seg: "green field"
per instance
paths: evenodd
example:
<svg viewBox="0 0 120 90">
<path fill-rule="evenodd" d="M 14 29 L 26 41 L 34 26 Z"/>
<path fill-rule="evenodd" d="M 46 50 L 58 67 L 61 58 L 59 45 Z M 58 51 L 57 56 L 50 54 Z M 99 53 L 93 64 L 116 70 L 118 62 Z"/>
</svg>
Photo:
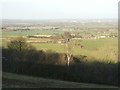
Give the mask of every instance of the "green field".
<svg viewBox="0 0 120 90">
<path fill-rule="evenodd" d="M 57 30 L 32 30 L 28 31 L 12 31 L 4 32 L 1 34 L 6 35 L 38 35 L 36 34 L 45 35 L 43 34 L 47 35 L 57 33 L 63 33 L 65 31 Z"/>
<path fill-rule="evenodd" d="M 99 61 L 110 62 L 110 61 L 115 63 L 117 62 L 118 52 L 117 54 L 118 50 L 118 45 L 117 38 L 108 38 L 104 39 L 90 39 L 82 40 L 81 44 L 85 47 L 83 48 L 78 47 L 80 46 L 76 46 L 73 51 L 73 54 L 78 56 L 79 55 L 84 55 L 88 56 L 88 58 L 92 60 L 92 59 L 95 60 L 95 59 Z M 51 50 L 58 53 L 66 53 L 66 46 L 62 44 L 57 44 L 49 43 L 45 44 L 47 43 L 39 43 L 35 44 L 31 44 L 39 50 L 48 51 L 46 50 Z"/>
<path fill-rule="evenodd" d="M 50 79 L 35 77 L 28 76 L 22 75 L 20 75 L 12 73 L 3 72 L 3 77 L 2 75 L 3 82 L 2 80 L 3 85 L 2 85 L 3 87 L 1 88 L 118 88 L 114 86 L 102 85 L 97 84 L 81 83 L 71 82 L 58 80 Z"/>
<path fill-rule="evenodd" d="M 88 59 L 92 61 L 96 60 L 101 62 L 101 61 L 106 63 L 110 62 L 117 63 L 118 59 L 118 38 L 107 38 L 103 39 L 82 39 L 82 42 L 79 43 L 84 46 L 84 48 L 80 48 L 80 46 L 75 46 L 75 48 L 73 50 L 73 55 L 75 55 L 79 57 L 79 55 L 86 55 Z M 32 43 L 32 44 L 35 48 L 39 50 L 48 51 L 50 50 L 54 52 L 61 53 L 66 53 L 66 48 L 65 44 L 48 43 Z M 7 41 L 5 40 L 4 39 L 2 43 L 5 48 L 7 45 Z M 31 40 L 29 39 L 26 40 L 33 41 L 39 41 L 39 39 L 32 40 L 31 38 Z M 43 41 L 45 40 L 42 40 L 41 38 L 40 42 L 41 40 Z"/>
</svg>

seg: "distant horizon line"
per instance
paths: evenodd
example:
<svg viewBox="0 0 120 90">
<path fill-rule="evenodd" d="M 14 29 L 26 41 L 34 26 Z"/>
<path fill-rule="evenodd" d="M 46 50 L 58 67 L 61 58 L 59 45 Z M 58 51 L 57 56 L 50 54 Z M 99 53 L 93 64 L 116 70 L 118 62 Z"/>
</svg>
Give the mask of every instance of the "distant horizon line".
<svg viewBox="0 0 120 90">
<path fill-rule="evenodd" d="M 112 20 L 110 19 L 114 20 L 119 18 L 60 18 L 56 19 L 52 18 L 48 19 L 9 19 L 5 18 L 7 19 L 0 19 L 1 20 Z"/>
<path fill-rule="evenodd" d="M 118 18 L 48 18 L 48 19 L 15 19 L 15 18 L 4 18 L 4 19 L 2 19 L 2 20 L 49 20 L 50 19 L 50 20 L 63 20 L 63 19 L 70 20 L 70 19 L 75 19 L 75 20 L 87 20 L 87 19 L 94 19 L 95 21 L 96 19 L 118 19 Z M 1 19 L 0 19 L 1 20 Z"/>
</svg>

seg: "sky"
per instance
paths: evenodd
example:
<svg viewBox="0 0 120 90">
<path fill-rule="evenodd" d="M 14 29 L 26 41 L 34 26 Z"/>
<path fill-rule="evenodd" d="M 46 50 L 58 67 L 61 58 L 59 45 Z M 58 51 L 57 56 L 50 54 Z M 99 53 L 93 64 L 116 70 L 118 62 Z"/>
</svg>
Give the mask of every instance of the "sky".
<svg viewBox="0 0 120 90">
<path fill-rule="evenodd" d="M 110 19 L 118 18 L 118 1 L 120 0 L 1 0 L 0 3 L 0 8 L 1 6 L 0 12 L 1 10 L 0 14 L 2 19 Z"/>
</svg>

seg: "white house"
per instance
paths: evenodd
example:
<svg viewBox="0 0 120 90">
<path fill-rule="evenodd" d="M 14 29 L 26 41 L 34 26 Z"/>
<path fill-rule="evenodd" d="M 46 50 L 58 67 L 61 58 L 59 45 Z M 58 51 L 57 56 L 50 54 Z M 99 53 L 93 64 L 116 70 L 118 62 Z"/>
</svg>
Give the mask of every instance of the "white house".
<svg viewBox="0 0 120 90">
<path fill-rule="evenodd" d="M 100 36 L 100 38 L 106 38 L 106 36 Z"/>
</svg>

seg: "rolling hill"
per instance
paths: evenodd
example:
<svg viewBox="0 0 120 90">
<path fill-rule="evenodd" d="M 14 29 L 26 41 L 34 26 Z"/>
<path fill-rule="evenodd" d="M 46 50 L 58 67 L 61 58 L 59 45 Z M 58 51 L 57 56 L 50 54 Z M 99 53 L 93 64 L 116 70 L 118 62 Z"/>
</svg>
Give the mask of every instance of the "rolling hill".
<svg viewBox="0 0 120 90">
<path fill-rule="evenodd" d="M 3 72 L 2 75 L 2 84 L 3 88 L 118 88 L 114 86 L 101 85 L 95 84 L 84 83 L 80 83 L 65 81 L 50 79 L 43 78 L 37 77 L 28 76 L 22 75 L 11 73 Z"/>
</svg>

